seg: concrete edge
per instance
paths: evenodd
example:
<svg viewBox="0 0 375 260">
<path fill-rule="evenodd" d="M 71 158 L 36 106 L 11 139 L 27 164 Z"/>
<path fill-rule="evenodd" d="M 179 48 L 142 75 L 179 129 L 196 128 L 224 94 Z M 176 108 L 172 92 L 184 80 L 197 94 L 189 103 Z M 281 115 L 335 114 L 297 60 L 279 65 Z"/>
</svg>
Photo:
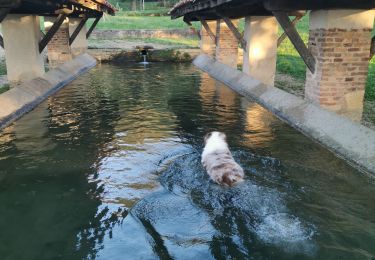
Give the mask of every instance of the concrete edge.
<svg viewBox="0 0 375 260">
<path fill-rule="evenodd" d="M 360 170 L 370 173 L 375 174 L 375 131 L 347 119 L 293 95 L 272 86 L 268 86 L 242 72 L 221 63 L 217 62 L 205 55 L 199 55 L 193 62 L 193 64 L 204 71 L 217 80 L 225 84 L 238 93 L 249 99 L 254 100 L 284 121 L 307 136 L 318 142 L 333 152 L 339 157 L 344 159 L 350 164 Z"/>
<path fill-rule="evenodd" d="M 49 71 L 45 75 L 23 83 L 19 86 L 15 87 L 0 95 L 0 129 L 4 128 L 34 108 L 48 97 L 56 92 L 71 82 L 79 76 L 95 66 L 96 64 L 96 59 L 87 54 L 82 54 L 74 59 L 65 63 L 59 67 Z"/>
</svg>

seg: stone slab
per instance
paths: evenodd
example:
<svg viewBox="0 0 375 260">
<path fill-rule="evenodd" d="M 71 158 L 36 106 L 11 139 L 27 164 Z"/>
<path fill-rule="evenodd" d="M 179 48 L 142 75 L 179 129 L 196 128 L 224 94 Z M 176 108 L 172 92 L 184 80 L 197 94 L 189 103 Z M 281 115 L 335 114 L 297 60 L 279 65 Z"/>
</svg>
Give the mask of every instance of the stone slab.
<svg viewBox="0 0 375 260">
<path fill-rule="evenodd" d="M 23 83 L 18 86 L 11 89 L 0 95 L 0 130 L 19 118 L 26 113 L 30 111 L 49 96 L 53 94 L 76 78 L 96 65 L 96 60 L 88 54 L 83 54 L 72 60 L 65 63 L 59 67 L 49 71 L 45 75 Z"/>
<path fill-rule="evenodd" d="M 365 172 L 375 174 L 375 131 L 313 104 L 301 98 L 295 96 L 272 86 L 268 86 L 242 72 L 218 62 L 205 55 L 199 55 L 192 63 L 216 79 L 222 82 L 240 94 L 249 99 L 254 100 L 284 121 L 307 136 L 317 141 L 340 157 L 343 158 L 353 166 Z"/>
</svg>

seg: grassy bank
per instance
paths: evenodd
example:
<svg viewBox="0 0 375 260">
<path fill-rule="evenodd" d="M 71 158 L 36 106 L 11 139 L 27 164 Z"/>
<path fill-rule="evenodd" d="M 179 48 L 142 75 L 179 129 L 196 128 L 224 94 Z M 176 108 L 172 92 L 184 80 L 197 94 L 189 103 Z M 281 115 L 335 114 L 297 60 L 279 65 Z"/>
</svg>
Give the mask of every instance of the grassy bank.
<svg viewBox="0 0 375 260">
<path fill-rule="evenodd" d="M 113 17 L 106 17 L 99 23 L 98 28 L 101 29 L 188 29 L 188 27 L 181 19 L 171 20 L 169 16 L 145 16 L 145 13 L 141 16 L 131 16 L 132 12 L 122 10 Z M 306 71 L 306 67 L 299 55 L 289 40 L 285 39 L 283 43 L 279 46 L 278 51 L 277 68 L 278 72 L 291 75 L 294 78 L 301 80 L 305 80 Z M 375 101 L 375 58 L 373 58 L 370 63 L 369 68 L 369 75 L 366 90 L 366 99 Z M 186 39 L 177 40 L 175 39 L 153 39 L 147 38 L 144 42 L 153 43 L 161 43 L 179 45 L 177 44 L 186 45 L 193 47 L 198 46 L 198 40 Z M 308 38 L 308 17 L 306 16 L 297 24 L 297 28 L 304 41 L 307 42 Z M 158 10 L 148 10 L 148 15 L 157 12 Z M 240 29 L 243 30 L 243 20 L 240 24 Z M 195 22 L 194 26 L 199 29 L 199 24 Z M 165 14 L 165 8 L 162 12 L 163 8 L 158 11 Z M 282 34 L 282 28 L 278 31 Z"/>
</svg>

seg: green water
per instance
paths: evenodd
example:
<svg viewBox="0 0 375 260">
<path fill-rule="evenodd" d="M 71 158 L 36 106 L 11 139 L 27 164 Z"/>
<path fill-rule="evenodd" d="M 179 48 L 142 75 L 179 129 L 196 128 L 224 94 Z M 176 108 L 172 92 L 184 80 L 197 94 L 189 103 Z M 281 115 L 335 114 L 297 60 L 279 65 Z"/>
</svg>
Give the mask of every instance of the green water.
<svg viewBox="0 0 375 260">
<path fill-rule="evenodd" d="M 101 65 L 75 81 L 18 121 L 0 133 L 0 259 L 375 259 L 375 180 L 359 172 L 279 120 L 257 104 L 246 100 L 190 65 L 155 63 L 145 68 L 139 64 Z M 226 133 L 235 158 L 246 171 L 246 182 L 231 189 L 218 186 L 211 182 L 200 164 L 203 135 L 212 130 L 220 130 Z"/>
</svg>

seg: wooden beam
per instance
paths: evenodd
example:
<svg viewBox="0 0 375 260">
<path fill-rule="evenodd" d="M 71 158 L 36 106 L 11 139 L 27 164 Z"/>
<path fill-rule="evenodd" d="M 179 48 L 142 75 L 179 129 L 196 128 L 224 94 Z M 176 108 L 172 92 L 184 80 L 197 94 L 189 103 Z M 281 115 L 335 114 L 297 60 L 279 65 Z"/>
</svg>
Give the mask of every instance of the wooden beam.
<svg viewBox="0 0 375 260">
<path fill-rule="evenodd" d="M 69 45 L 73 45 L 72 44 L 84 26 L 86 22 L 89 19 L 86 17 L 84 17 L 80 22 L 73 33 L 72 34 L 69 40 Z"/>
<path fill-rule="evenodd" d="M 242 35 L 238 30 L 237 28 L 228 17 L 222 17 L 222 18 L 227 25 L 228 27 L 232 32 L 235 37 L 236 37 L 240 44 L 242 48 L 242 49 L 246 51 L 246 47 L 247 43 L 244 39 Z"/>
<path fill-rule="evenodd" d="M 86 38 L 89 38 L 92 32 L 95 28 L 99 21 L 102 17 L 103 16 L 98 16 L 93 23 L 89 29 L 86 35 Z"/>
<path fill-rule="evenodd" d="M 372 38 L 370 50 L 370 61 L 372 58 L 375 54 L 375 34 Z"/>
<path fill-rule="evenodd" d="M 66 14 L 60 14 L 57 18 L 53 25 L 51 27 L 40 42 L 39 44 L 39 48 L 40 54 L 48 44 L 60 27 L 64 21 L 67 16 Z"/>
<path fill-rule="evenodd" d="M 278 38 L 277 45 L 278 48 L 283 41 L 284 41 L 287 36 L 285 32 Z M 301 16 L 297 16 L 293 19 L 291 23 L 292 23 L 293 26 L 297 26 L 295 25 L 302 19 L 303 15 Z"/>
<path fill-rule="evenodd" d="M 4 20 L 6 16 L 9 12 L 11 9 L 9 8 L 1 8 L 0 11 L 0 23 Z"/>
<path fill-rule="evenodd" d="M 308 49 L 295 28 L 292 24 L 286 12 L 282 12 L 276 11 L 278 12 L 273 12 L 274 15 L 286 34 L 291 41 L 294 46 L 306 65 L 311 72 L 314 73 L 315 71 L 315 63 L 316 63 L 315 59 L 311 53 Z"/>
<path fill-rule="evenodd" d="M 215 43 L 216 41 L 216 36 L 212 31 L 208 24 L 207 24 L 206 20 L 202 19 L 204 18 L 199 17 L 199 19 L 201 23 L 207 32 L 208 34 Z"/>
</svg>

